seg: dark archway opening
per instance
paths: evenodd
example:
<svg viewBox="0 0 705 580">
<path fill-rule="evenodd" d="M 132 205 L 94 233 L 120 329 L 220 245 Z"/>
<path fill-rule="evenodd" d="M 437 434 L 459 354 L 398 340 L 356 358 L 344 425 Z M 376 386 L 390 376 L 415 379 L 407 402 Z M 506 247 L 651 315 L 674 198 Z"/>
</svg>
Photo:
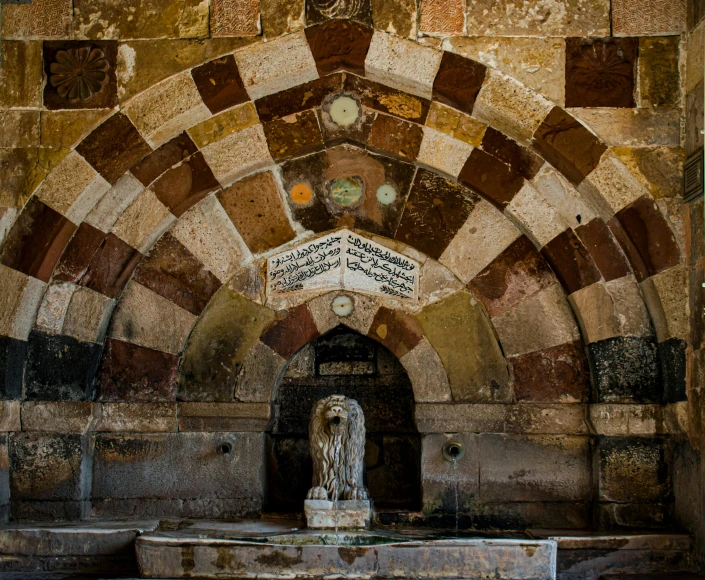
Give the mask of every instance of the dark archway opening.
<svg viewBox="0 0 705 580">
<path fill-rule="evenodd" d="M 364 412 L 366 425 L 365 480 L 376 509 L 391 510 L 419 510 L 421 505 L 421 478 L 420 474 L 421 440 L 414 421 L 414 398 L 411 383 L 404 368 L 390 351 L 375 341 L 345 327 L 339 326 L 302 348 L 291 360 L 276 392 L 273 413 L 275 418 L 267 446 L 267 491 L 266 512 L 303 512 L 303 502 L 311 485 L 312 471 L 308 437 L 308 425 L 311 409 L 318 400 L 332 394 L 341 394 L 357 400 Z"/>
</svg>

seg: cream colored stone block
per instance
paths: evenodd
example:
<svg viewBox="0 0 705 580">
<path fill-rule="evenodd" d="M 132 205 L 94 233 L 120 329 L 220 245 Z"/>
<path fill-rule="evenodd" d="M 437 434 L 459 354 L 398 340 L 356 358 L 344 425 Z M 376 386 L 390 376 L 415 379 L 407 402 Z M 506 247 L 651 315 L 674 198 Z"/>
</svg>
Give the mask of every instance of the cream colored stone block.
<svg viewBox="0 0 705 580">
<path fill-rule="evenodd" d="M 162 402 L 141 402 L 137 403 L 123 402 L 111 402 L 102 404 L 101 415 L 94 427 L 94 431 L 103 432 L 145 432 L 149 433 L 162 432 L 172 432 L 177 431 L 177 408 L 176 403 Z"/>
<path fill-rule="evenodd" d="M 216 196 L 209 196 L 188 211 L 175 224 L 169 232 L 175 237 L 193 254 L 223 283 L 227 282 L 230 278 L 251 255 L 245 244 L 218 200 Z"/>
<path fill-rule="evenodd" d="M 308 308 L 317 327 L 318 331 L 322 334 L 342 324 L 364 335 L 368 333 L 370 326 L 379 307 L 377 300 L 370 297 L 352 292 L 337 291 L 328 293 L 313 299 L 308 304 Z M 332 309 L 332 303 L 335 298 L 342 295 L 349 296 L 353 302 L 353 309 L 350 315 L 342 317 L 337 315 Z"/>
<path fill-rule="evenodd" d="M 252 347 L 247 354 L 240 373 L 237 378 L 236 399 L 240 401 L 255 402 L 270 402 L 275 388 L 287 365 L 287 360 L 259 340 Z"/>
<path fill-rule="evenodd" d="M 665 430 L 670 434 L 677 435 L 686 435 L 690 432 L 690 424 L 689 401 L 682 401 L 666 405 L 663 409 L 664 421 Z"/>
<path fill-rule="evenodd" d="M 479 120 L 492 126 L 511 137 L 523 143 L 530 142 L 534 133 L 553 107 L 552 103 L 542 96 L 523 85 L 518 81 L 496 70 L 490 70 L 478 95 L 473 111 L 473 116 Z"/>
<path fill-rule="evenodd" d="M 471 145 L 455 139 L 445 134 L 428 127 L 423 127 L 424 134 L 417 159 L 418 162 L 441 171 L 454 177 L 458 176 L 469 156 L 473 148 Z"/>
<path fill-rule="evenodd" d="M 74 284 L 67 282 L 62 282 L 49 285 L 45 293 L 40 307 L 37 316 L 35 325 L 37 329 L 49 334 L 57 334 L 61 333 L 66 313 L 73 294 L 78 287 Z"/>
<path fill-rule="evenodd" d="M 241 51 L 235 52 L 235 57 L 243 83 L 251 99 L 254 100 L 317 79 L 319 75 L 309 45 L 303 32 L 297 32 L 272 41 L 255 45 Z"/>
<path fill-rule="evenodd" d="M 365 62 L 365 72 L 367 78 L 425 98 L 431 98 L 433 83 L 441 61 L 442 52 L 433 48 L 421 46 L 416 42 L 375 30 Z"/>
<path fill-rule="evenodd" d="M 2 400 L 4 401 L 0 401 L 0 432 L 21 431 L 20 410 L 20 402 L 18 401 Z"/>
<path fill-rule="evenodd" d="M 505 432 L 509 433 L 532 434 L 589 434 L 589 429 L 585 419 L 586 413 L 586 405 L 576 404 L 517 404 L 507 406 L 505 418 Z"/>
<path fill-rule="evenodd" d="M 0 264 L 0 336 L 6 336 L 26 341 L 32 328 L 46 288 L 46 284 L 39 280 L 26 275 L 18 271 Z"/>
<path fill-rule="evenodd" d="M 631 274 L 605 283 L 606 288 L 612 299 L 615 311 L 620 323 L 620 336 L 650 337 L 654 334 L 646 304 L 635 279 Z"/>
<path fill-rule="evenodd" d="M 524 232 L 538 247 L 542 247 L 569 227 L 556 210 L 529 182 L 525 182 L 522 188 L 511 201 L 505 209 L 505 213 L 517 222 Z"/>
<path fill-rule="evenodd" d="M 522 234 L 503 213 L 486 201 L 481 200 L 476 205 L 464 224 L 439 258 L 439 262 L 445 266 L 452 272 L 465 284 L 471 280 Z"/>
<path fill-rule="evenodd" d="M 589 420 L 596 435 L 613 436 L 651 436 L 664 433 L 662 418 L 662 409 L 660 405 L 616 404 L 593 404 L 588 406 L 589 412 Z"/>
<path fill-rule="evenodd" d="M 165 143 L 186 129 L 201 122 L 212 115 L 203 102 L 189 71 L 184 71 L 153 86 L 129 101 L 123 110 L 129 117 L 137 129 L 152 147 L 156 148 Z"/>
<path fill-rule="evenodd" d="M 597 213 L 579 191 L 573 187 L 567 179 L 546 163 L 532 181 L 534 187 L 555 209 L 570 227 L 575 228 L 581 224 L 585 224 L 597 217 Z"/>
<path fill-rule="evenodd" d="M 561 38 L 544 38 L 471 36 L 453 38 L 446 41 L 452 51 L 497 69 L 521 82 L 561 106 L 565 103 L 565 40 Z"/>
<path fill-rule="evenodd" d="M 442 362 L 435 350 L 424 337 L 412 350 L 400 358 L 400 362 L 404 367 L 411 382 L 415 401 L 419 403 L 428 402 L 443 402 L 452 400 L 452 396 L 448 377 Z"/>
<path fill-rule="evenodd" d="M 88 288 L 80 287 L 72 295 L 64 320 L 62 333 L 85 342 L 102 343 L 110 320 L 115 301 L 102 294 Z"/>
<path fill-rule="evenodd" d="M 662 342 L 671 338 L 688 339 L 689 331 L 689 307 L 687 286 L 688 278 L 686 270 L 683 266 L 677 266 L 645 279 L 640 285 L 655 329 L 658 342 Z"/>
<path fill-rule="evenodd" d="M 658 146 L 680 146 L 681 118 L 681 110 L 676 108 L 659 107 L 653 109 L 635 108 L 569 108 L 568 111 L 587 126 L 610 146 L 628 146 L 635 147 Z"/>
<path fill-rule="evenodd" d="M 61 401 L 63 402 L 23 402 L 21 412 L 22 427 L 23 431 L 35 431 L 61 433 L 85 433 L 89 431 L 95 419 L 96 412 L 98 405 L 88 402 Z"/>
<path fill-rule="evenodd" d="M 501 404 L 416 404 L 415 419 L 420 433 L 471 433 L 475 432 L 488 433 L 502 433 L 504 429 L 505 412 L 506 406 Z"/>
<path fill-rule="evenodd" d="M 128 284 L 114 313 L 109 333 L 111 337 L 131 343 L 176 355 L 180 353 L 191 330 L 196 321 L 197 317 L 168 300 L 136 282 L 132 281 Z"/>
<path fill-rule="evenodd" d="M 225 187 L 240 178 L 259 169 L 266 167 L 274 163 L 269 150 L 262 126 L 258 124 L 209 145 L 202 150 L 203 155 L 219 182 Z"/>
<path fill-rule="evenodd" d="M 138 179 L 128 172 L 119 179 L 95 206 L 85 219 L 86 222 L 100 230 L 107 233 L 121 215 L 134 200 L 145 188 Z"/>
<path fill-rule="evenodd" d="M 145 189 L 135 199 L 116 222 L 111 231 L 118 237 L 140 252 L 145 253 L 162 233 L 167 230 L 176 219 L 150 189 Z"/>
<path fill-rule="evenodd" d="M 463 289 L 464 285 L 447 267 L 432 259 L 428 259 L 423 265 L 421 269 L 420 280 L 420 296 L 421 300 L 419 306 L 421 308 L 428 304 L 437 302 Z"/>
<path fill-rule="evenodd" d="M 626 167 L 622 162 L 615 157 L 609 155 L 603 157 L 599 165 L 588 175 L 587 180 L 599 193 L 608 205 L 612 213 L 616 213 L 642 196 L 650 195 L 643 186 Z"/>
<path fill-rule="evenodd" d="M 687 36 L 686 55 L 685 92 L 689 93 L 695 89 L 699 83 L 703 80 L 705 72 L 705 19 Z"/>
<path fill-rule="evenodd" d="M 61 161 L 37 190 L 36 195 L 45 203 L 75 223 L 80 223 L 96 203 L 110 188 L 110 184 L 96 172 L 90 164 L 78 153 L 73 151 Z"/>
<path fill-rule="evenodd" d="M 583 336 L 583 341 L 588 344 L 621 335 L 621 325 L 616 313 L 612 299 L 603 283 L 599 282 L 581 289 L 570 295 L 568 299 L 577 317 Z"/>
<path fill-rule="evenodd" d="M 579 340 L 580 334 L 572 312 L 561 287 L 557 284 L 553 284 L 519 303 L 519 304 L 491 319 L 503 348 L 506 357 L 528 353 Z"/>
<path fill-rule="evenodd" d="M 11 207 L 13 208 L 0 208 L 0 247 L 3 244 L 7 235 L 11 229 L 21 209 L 22 208 Z"/>
</svg>

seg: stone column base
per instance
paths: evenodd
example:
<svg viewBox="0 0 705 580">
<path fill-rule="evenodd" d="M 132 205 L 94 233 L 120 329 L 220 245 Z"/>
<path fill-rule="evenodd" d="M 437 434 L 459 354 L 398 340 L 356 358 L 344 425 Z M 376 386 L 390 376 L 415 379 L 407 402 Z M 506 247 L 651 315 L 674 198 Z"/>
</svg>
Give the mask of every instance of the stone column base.
<svg viewBox="0 0 705 580">
<path fill-rule="evenodd" d="M 370 500 L 346 500 L 337 502 L 337 512 L 333 501 L 321 500 L 304 500 L 304 510 L 308 528 L 315 529 L 365 529 L 370 526 L 372 518 L 372 507 Z"/>
</svg>

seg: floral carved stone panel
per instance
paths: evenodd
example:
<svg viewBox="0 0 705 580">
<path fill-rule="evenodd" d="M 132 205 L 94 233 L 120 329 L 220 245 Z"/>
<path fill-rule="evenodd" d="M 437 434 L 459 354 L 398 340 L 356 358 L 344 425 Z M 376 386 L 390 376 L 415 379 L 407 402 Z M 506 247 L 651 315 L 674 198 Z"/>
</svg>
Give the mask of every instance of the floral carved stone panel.
<svg viewBox="0 0 705 580">
<path fill-rule="evenodd" d="M 613 39 L 592 39 L 570 38 L 566 40 L 566 107 L 615 107 L 630 108 L 635 106 L 634 92 L 635 80 L 635 67 L 638 49 L 638 40 L 633 38 Z"/>
<path fill-rule="evenodd" d="M 74 41 L 70 42 L 44 42 L 44 68 L 48 80 L 44 90 L 44 105 L 50 110 L 65 109 L 84 109 L 111 108 L 117 105 L 117 88 L 116 73 L 117 43 L 110 41 L 93 41 L 81 42 Z"/>
</svg>

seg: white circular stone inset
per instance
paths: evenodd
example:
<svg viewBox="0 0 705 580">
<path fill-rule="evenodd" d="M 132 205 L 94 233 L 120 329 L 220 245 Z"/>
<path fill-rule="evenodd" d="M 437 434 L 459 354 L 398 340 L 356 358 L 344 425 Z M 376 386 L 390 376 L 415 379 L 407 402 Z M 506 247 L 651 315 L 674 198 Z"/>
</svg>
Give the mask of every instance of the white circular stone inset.
<svg viewBox="0 0 705 580">
<path fill-rule="evenodd" d="M 331 306 L 332 311 L 339 317 L 347 317 L 352 313 L 353 309 L 353 301 L 349 296 L 343 295 L 338 296 L 332 301 Z"/>
<path fill-rule="evenodd" d="M 358 103 L 350 97 L 346 96 L 340 96 L 333 101 L 330 107 L 329 113 L 333 121 L 340 126 L 348 126 L 354 123 L 358 118 L 360 113 Z"/>
<path fill-rule="evenodd" d="M 378 201 L 383 205 L 388 205 L 392 203 L 396 200 L 397 194 L 396 190 L 392 186 L 388 185 L 382 185 L 377 189 L 376 196 Z"/>
</svg>

